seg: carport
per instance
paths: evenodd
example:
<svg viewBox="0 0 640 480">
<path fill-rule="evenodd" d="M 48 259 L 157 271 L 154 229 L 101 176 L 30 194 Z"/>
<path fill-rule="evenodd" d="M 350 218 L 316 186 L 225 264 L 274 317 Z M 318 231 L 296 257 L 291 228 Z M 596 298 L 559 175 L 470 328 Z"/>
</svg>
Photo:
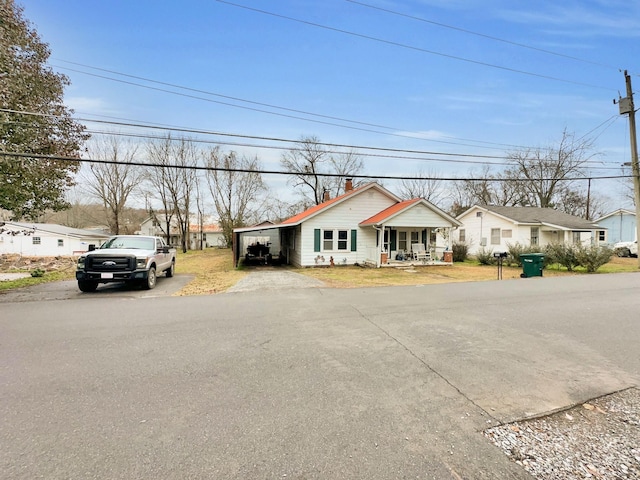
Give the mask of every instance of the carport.
<svg viewBox="0 0 640 480">
<path fill-rule="evenodd" d="M 281 227 L 270 223 L 266 223 L 255 226 L 233 229 L 232 245 L 232 249 L 234 257 L 234 267 L 238 267 L 240 258 L 244 257 L 250 252 L 251 255 L 256 254 L 262 255 L 267 250 L 263 247 L 268 247 L 268 251 L 272 257 L 276 257 L 282 262 L 283 260 L 281 250 Z"/>
</svg>

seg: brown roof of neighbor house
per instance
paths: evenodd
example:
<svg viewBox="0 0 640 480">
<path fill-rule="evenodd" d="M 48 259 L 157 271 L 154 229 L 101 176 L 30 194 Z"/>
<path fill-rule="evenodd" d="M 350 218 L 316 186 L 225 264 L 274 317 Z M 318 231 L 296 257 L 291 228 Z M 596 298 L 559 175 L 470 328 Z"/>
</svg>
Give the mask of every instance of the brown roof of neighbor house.
<svg viewBox="0 0 640 480">
<path fill-rule="evenodd" d="M 205 233 L 211 233 L 222 232 L 222 228 L 219 225 L 215 224 L 206 224 L 202 226 L 202 232 Z M 189 231 L 192 233 L 196 233 L 200 232 L 200 225 L 195 224 L 191 224 L 189 227 Z"/>
<path fill-rule="evenodd" d="M 506 217 L 519 223 L 537 224 L 546 223 L 573 230 L 592 230 L 599 227 L 597 224 L 591 221 L 550 208 L 528 207 L 512 207 L 485 205 L 479 207 L 499 215 Z"/>
</svg>

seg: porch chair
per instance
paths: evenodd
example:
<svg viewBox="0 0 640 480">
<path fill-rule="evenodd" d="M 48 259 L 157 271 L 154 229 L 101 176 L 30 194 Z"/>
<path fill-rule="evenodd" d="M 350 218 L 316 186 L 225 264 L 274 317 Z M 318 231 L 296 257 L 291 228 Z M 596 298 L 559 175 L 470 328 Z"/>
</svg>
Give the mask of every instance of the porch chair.
<svg viewBox="0 0 640 480">
<path fill-rule="evenodd" d="M 424 244 L 416 243 L 411 245 L 412 253 L 412 258 L 417 261 L 421 261 L 425 262 L 430 260 L 431 256 L 426 250 Z"/>
</svg>

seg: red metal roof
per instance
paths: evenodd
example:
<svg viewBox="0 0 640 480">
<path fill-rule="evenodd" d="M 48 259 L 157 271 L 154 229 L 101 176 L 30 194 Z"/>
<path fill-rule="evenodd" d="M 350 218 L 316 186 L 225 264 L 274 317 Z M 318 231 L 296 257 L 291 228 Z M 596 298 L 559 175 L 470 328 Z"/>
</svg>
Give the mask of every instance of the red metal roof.
<svg viewBox="0 0 640 480">
<path fill-rule="evenodd" d="M 371 225 L 375 225 L 379 224 L 383 222 L 387 219 L 393 216 L 407 208 L 421 201 L 421 198 L 413 198 L 415 199 L 406 200 L 395 204 L 367 219 L 361 222 L 359 225 L 364 226 Z"/>
</svg>

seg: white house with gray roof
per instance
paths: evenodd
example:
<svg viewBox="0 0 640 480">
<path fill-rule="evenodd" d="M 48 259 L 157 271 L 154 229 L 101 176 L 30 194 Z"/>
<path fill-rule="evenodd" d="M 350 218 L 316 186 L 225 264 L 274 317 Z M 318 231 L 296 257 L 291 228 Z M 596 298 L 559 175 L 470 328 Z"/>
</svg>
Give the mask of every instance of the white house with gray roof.
<svg viewBox="0 0 640 480">
<path fill-rule="evenodd" d="M 91 244 L 98 246 L 107 239 L 110 235 L 95 231 L 79 229 L 55 224 L 16 222 L 0 222 L 0 254 L 15 254 L 32 257 L 43 256 L 74 256 L 86 252 Z"/>
<path fill-rule="evenodd" d="M 475 205 L 455 218 L 463 224 L 455 233 L 457 242 L 466 243 L 469 247 L 469 254 L 474 255 L 483 248 L 497 252 L 507 252 L 510 245 L 518 243 L 525 246 L 537 245 L 542 247 L 553 243 L 586 244 L 597 243 L 596 231 L 604 229 L 596 223 L 582 218 L 549 208 L 524 207 L 486 206 Z"/>
</svg>

